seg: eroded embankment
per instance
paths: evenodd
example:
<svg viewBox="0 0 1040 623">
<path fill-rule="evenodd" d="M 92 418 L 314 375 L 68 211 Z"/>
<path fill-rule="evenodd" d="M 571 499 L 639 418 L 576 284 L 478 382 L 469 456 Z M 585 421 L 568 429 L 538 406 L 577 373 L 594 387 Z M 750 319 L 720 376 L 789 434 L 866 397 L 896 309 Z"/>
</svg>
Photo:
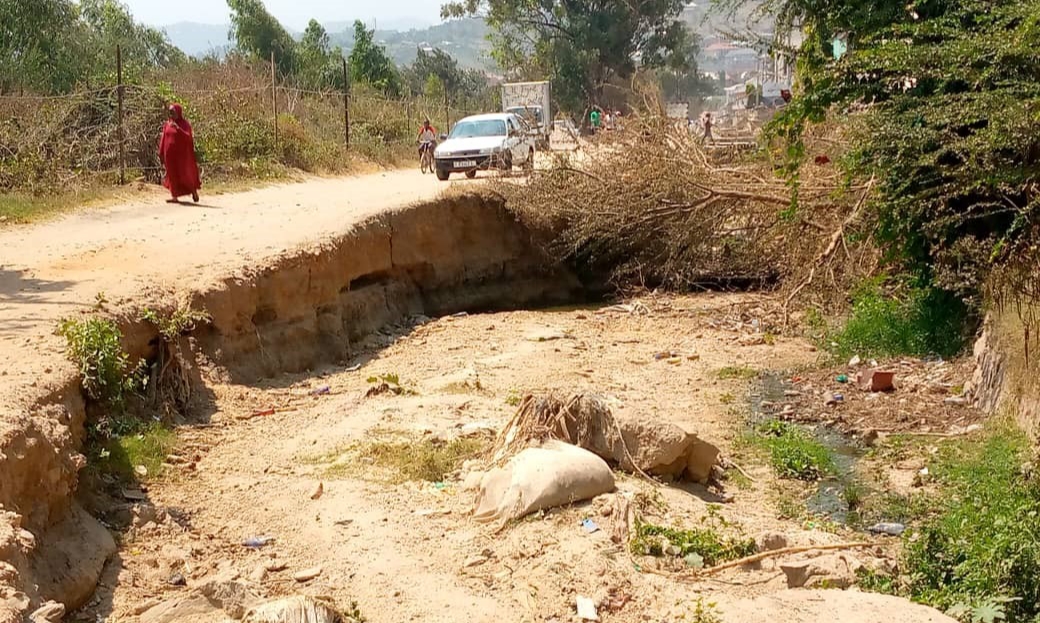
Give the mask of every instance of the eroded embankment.
<svg viewBox="0 0 1040 623">
<path fill-rule="evenodd" d="M 508 309 L 575 300 L 583 291 L 578 279 L 546 260 L 528 232 L 510 215 L 499 199 L 469 194 L 408 207 L 367 219 L 329 243 L 284 256 L 260 268 L 249 268 L 216 284 L 203 284 L 192 294 L 192 307 L 206 310 L 213 320 L 188 339 L 196 383 L 208 379 L 244 383 L 279 373 L 301 371 L 350 357 L 352 346 L 385 325 L 417 315 L 440 315 L 463 311 Z M 44 380 L 31 408 L 23 412 L 4 413 L 0 438 L 0 504 L 4 510 L 0 524 L 0 622 L 18 621 L 46 600 L 55 600 L 73 610 L 90 598 L 105 559 L 116 550 L 111 534 L 75 500 L 80 471 L 87 463 L 82 453 L 87 411 L 76 373 L 54 353 L 53 378 Z M 156 328 L 129 311 L 121 323 L 131 355 L 152 358 L 159 338 Z M 139 307 L 162 306 L 163 301 L 140 300 Z"/>
</svg>

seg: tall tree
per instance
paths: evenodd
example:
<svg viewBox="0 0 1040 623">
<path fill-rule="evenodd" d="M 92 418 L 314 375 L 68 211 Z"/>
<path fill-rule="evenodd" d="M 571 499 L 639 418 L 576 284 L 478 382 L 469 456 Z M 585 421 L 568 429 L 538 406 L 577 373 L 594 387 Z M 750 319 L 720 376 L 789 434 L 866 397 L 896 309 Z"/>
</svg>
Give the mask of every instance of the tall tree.
<svg viewBox="0 0 1040 623">
<path fill-rule="evenodd" d="M 294 76 L 298 69 L 297 43 L 283 26 L 266 9 L 261 0 L 226 0 L 232 12 L 230 35 L 239 51 L 260 60 L 269 61 L 273 52 L 276 65 L 282 76 Z"/>
<path fill-rule="evenodd" d="M 493 30 L 493 53 L 499 64 L 519 78 L 551 78 L 554 82 L 554 92 L 563 107 L 575 111 L 600 101 L 606 84 L 629 80 L 639 66 L 681 68 L 690 66 L 693 36 L 678 18 L 685 5 L 684 0 L 632 0 L 624 2 L 606 2 L 602 0 L 465 0 L 446 4 L 442 9 L 442 17 L 455 18 L 471 15 L 482 15 Z"/>
<path fill-rule="evenodd" d="M 79 17 L 79 7 L 69 0 L 1 0 L 0 5 L 0 93 L 18 89 L 27 89 L 48 92 L 62 92 L 70 90 L 80 80 L 84 78 L 87 67 L 87 33 Z"/>
<path fill-rule="evenodd" d="M 309 23 L 298 46 L 300 66 L 299 70 L 301 83 L 307 88 L 314 89 L 340 88 L 344 87 L 341 67 L 343 57 L 343 53 L 340 47 L 331 48 L 329 35 L 324 27 L 318 22 L 312 19 Z"/>
<path fill-rule="evenodd" d="M 352 81 L 367 83 L 389 95 L 397 95 L 400 91 L 400 78 L 394 64 L 387 54 L 384 48 L 376 43 L 374 39 L 374 30 L 367 29 L 363 23 L 359 20 L 354 23 L 355 38 L 354 46 L 349 57 L 350 76 Z"/>
<path fill-rule="evenodd" d="M 127 7 L 117 0 L 81 0 L 80 5 L 82 16 L 90 32 L 91 46 L 96 56 L 94 66 L 112 69 L 116 45 L 121 46 L 125 71 L 132 78 L 148 68 L 170 68 L 186 60 L 185 54 L 170 42 L 163 32 L 135 22 Z"/>
</svg>

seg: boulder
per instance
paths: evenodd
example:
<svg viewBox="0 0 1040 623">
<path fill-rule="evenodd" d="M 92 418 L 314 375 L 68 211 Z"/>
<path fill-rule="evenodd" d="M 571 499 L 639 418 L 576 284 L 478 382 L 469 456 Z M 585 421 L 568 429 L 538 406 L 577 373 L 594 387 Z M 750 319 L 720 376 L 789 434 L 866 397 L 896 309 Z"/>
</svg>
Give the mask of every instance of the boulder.
<svg viewBox="0 0 1040 623">
<path fill-rule="evenodd" d="M 779 566 L 787 578 L 788 588 L 830 588 L 846 589 L 855 583 L 857 576 L 857 572 L 863 565 L 857 560 L 847 554 L 831 554 L 806 560 L 784 563 Z"/>
</svg>

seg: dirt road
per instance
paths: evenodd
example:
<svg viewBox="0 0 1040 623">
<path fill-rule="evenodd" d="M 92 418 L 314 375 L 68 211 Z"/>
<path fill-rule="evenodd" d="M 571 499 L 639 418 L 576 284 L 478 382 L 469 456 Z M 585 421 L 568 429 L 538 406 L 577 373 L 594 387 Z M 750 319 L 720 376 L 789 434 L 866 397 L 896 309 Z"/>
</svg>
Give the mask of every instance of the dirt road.
<svg viewBox="0 0 1040 623">
<path fill-rule="evenodd" d="M 56 353 L 52 332 L 58 319 L 94 306 L 100 296 L 113 304 L 151 288 L 177 288 L 184 285 L 197 286 L 291 250 L 333 238 L 366 216 L 432 197 L 450 187 L 414 170 L 377 173 L 347 178 L 321 179 L 220 196 L 204 196 L 200 205 L 168 205 L 159 191 L 151 198 L 112 208 L 76 213 L 52 222 L 0 230 L 0 351 L 5 355 L 0 365 L 1 387 L 35 383 L 40 372 L 35 364 L 43 353 Z"/>
</svg>

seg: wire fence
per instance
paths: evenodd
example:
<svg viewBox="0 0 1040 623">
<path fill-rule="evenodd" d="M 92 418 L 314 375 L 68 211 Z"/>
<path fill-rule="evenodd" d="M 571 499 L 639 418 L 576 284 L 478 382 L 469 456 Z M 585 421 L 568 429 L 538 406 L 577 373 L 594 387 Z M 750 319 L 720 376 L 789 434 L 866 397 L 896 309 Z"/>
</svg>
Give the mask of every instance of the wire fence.
<svg viewBox="0 0 1040 623">
<path fill-rule="evenodd" d="M 387 97 L 365 85 L 352 85 L 342 90 L 318 90 L 299 88 L 255 66 L 237 61 L 194 68 L 153 78 L 152 84 L 125 84 L 118 69 L 111 85 L 87 88 L 65 95 L 0 95 L 0 192 L 50 193 L 86 183 L 123 183 L 134 179 L 156 182 L 163 176 L 157 145 L 170 102 L 181 103 L 195 130 L 197 156 L 205 173 L 261 177 L 276 174 L 275 167 L 286 166 L 306 171 L 331 172 L 344 169 L 356 158 L 391 164 L 410 154 L 420 126 L 427 117 L 444 133 L 461 117 L 486 111 L 456 105 L 456 94 L 444 93 L 443 97 Z"/>
</svg>

